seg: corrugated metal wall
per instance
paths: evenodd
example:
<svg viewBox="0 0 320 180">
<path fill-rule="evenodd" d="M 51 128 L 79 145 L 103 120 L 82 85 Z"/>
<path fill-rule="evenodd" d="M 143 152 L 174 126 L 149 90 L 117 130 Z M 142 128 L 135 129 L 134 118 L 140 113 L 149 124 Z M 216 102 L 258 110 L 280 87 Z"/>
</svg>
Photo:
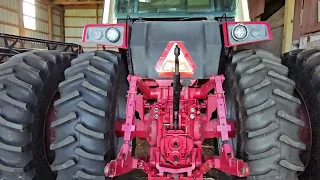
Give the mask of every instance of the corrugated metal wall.
<svg viewBox="0 0 320 180">
<path fill-rule="evenodd" d="M 320 30 L 320 19 L 319 15 L 320 9 L 318 8 L 320 4 L 320 0 L 295 0 L 295 6 L 294 27 L 294 40 L 297 40 L 302 36 L 306 35 L 310 33 L 319 32 Z"/>
<path fill-rule="evenodd" d="M 53 35 L 53 40 L 62 41 L 64 41 L 63 26 L 62 22 L 61 22 L 63 14 L 63 12 L 55 9 L 53 9 L 52 12 L 52 19 L 53 31 L 52 29 Z"/>
<path fill-rule="evenodd" d="M 85 43 L 81 42 L 83 27 L 87 24 L 93 24 L 102 23 L 102 17 L 103 11 L 100 7 L 95 9 L 65 9 L 64 19 L 65 27 L 65 40 L 66 42 L 70 42 L 80 44 L 84 47 L 84 51 L 90 51 L 100 48 L 95 44 Z"/>
<path fill-rule="evenodd" d="M 19 35 L 19 5 L 20 0 L 0 0 L 0 32 L 17 35 Z"/>
<path fill-rule="evenodd" d="M 26 31 L 26 36 L 31 37 L 43 39 L 50 39 L 49 37 L 49 33 L 48 14 L 48 7 L 45 3 L 38 1 L 35 2 L 36 10 L 36 17 L 35 15 L 36 23 L 36 30 L 32 30 L 28 29 Z"/>
<path fill-rule="evenodd" d="M 39 0 L 35 0 L 35 26 L 36 24 L 35 30 L 24 28 L 23 25 L 22 14 L 22 0 L 0 0 L 0 32 L 4 33 L 17 35 L 37 38 L 62 41 L 64 40 L 63 36 L 63 23 L 60 22 L 63 20 L 63 9 L 50 4 L 46 1 Z"/>
</svg>

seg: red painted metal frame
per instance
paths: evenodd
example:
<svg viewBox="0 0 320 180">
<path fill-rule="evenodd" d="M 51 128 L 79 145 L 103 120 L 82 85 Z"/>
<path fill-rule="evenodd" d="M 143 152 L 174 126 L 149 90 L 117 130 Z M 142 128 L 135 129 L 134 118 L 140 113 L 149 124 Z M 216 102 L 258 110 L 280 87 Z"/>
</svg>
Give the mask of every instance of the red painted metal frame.
<svg viewBox="0 0 320 180">
<path fill-rule="evenodd" d="M 244 177 L 249 175 L 249 168 L 247 164 L 241 160 L 235 158 L 233 152 L 232 147 L 229 143 L 229 139 L 235 136 L 236 131 L 234 121 L 226 119 L 226 108 L 224 92 L 222 86 L 224 79 L 224 75 L 213 76 L 204 84 L 200 85 L 193 81 L 193 87 L 183 87 L 181 92 L 180 101 L 179 122 L 177 130 L 173 130 L 173 87 L 171 86 L 172 80 L 156 80 L 150 81 L 141 79 L 139 76 L 129 76 L 128 78 L 130 85 L 127 98 L 126 120 L 121 124 L 116 124 L 117 134 L 124 137 L 124 142 L 116 159 L 107 164 L 105 170 L 106 177 L 114 177 L 131 171 L 135 169 L 140 169 L 146 172 L 149 180 L 169 180 L 173 179 L 188 180 L 202 180 L 204 174 L 212 168 L 214 168 L 235 176 Z M 144 138 L 150 143 L 149 156 L 146 160 L 131 156 L 132 151 L 131 142 L 133 137 Z M 221 138 L 223 144 L 220 148 L 219 156 L 209 156 L 202 154 L 202 142 L 207 138 Z M 213 112 L 217 111 L 217 117 L 212 117 Z M 148 85 L 158 84 L 157 88 Z M 136 113 L 139 114 L 140 119 L 136 119 Z M 150 103 L 151 98 L 156 103 Z M 210 92 L 214 89 L 214 94 Z M 201 113 L 203 109 L 206 113 Z"/>
<path fill-rule="evenodd" d="M 89 28 L 96 27 L 123 27 L 124 29 L 124 31 L 122 35 L 123 41 L 122 45 L 118 46 L 112 46 L 110 42 L 110 46 L 106 45 L 101 45 L 101 46 L 117 48 L 127 49 L 128 47 L 128 34 L 129 32 L 127 24 L 123 23 L 118 23 L 120 24 L 89 24 L 85 25 L 83 32 L 82 38 L 82 42 L 86 42 L 87 29 Z M 97 44 L 96 42 L 95 44 Z"/>
<path fill-rule="evenodd" d="M 222 23 L 223 34 L 224 46 L 225 47 L 239 46 L 240 45 L 254 43 L 263 41 L 272 40 L 272 34 L 270 26 L 268 22 L 260 21 L 256 22 L 252 21 L 253 22 L 226 22 Z M 232 44 L 228 39 L 232 38 L 229 31 L 228 30 L 228 25 L 239 24 L 239 23 L 244 24 L 261 24 L 266 25 L 268 33 L 268 37 L 267 38 L 262 40 L 246 41 L 240 42 L 242 43 Z M 124 49 L 128 49 L 128 43 L 129 31 L 128 26 L 124 23 L 120 23 L 118 24 L 91 24 L 85 25 L 82 37 L 82 42 L 86 42 L 86 37 L 87 29 L 93 27 L 111 27 L 122 26 L 124 29 L 123 40 L 123 44 L 120 46 L 112 46 L 110 43 L 110 46 L 106 45 L 101 45 L 107 47 Z M 167 45 L 166 51 L 167 50 L 168 52 L 164 51 L 164 52 L 158 62 L 163 62 L 163 61 L 170 50 Z M 189 61 L 187 62 L 191 63 L 192 68 L 195 68 L 195 65 L 193 61 Z M 172 73 L 165 73 L 161 75 L 168 76 L 172 76 Z M 157 63 L 156 67 L 154 68 L 160 68 L 160 67 L 162 63 Z M 187 55 L 185 55 L 186 58 L 190 57 L 191 59 L 191 57 L 187 52 Z M 186 48 L 182 45 L 179 45 L 179 47 L 182 47 L 182 52 L 184 47 L 184 49 Z M 192 76 L 192 74 L 186 74 L 182 76 Z M 180 42 L 182 41 L 178 41 L 176 42 Z"/>
<path fill-rule="evenodd" d="M 222 23 L 223 34 L 224 42 L 224 47 L 228 47 L 237 46 L 241 45 L 248 44 L 265 41 L 271 40 L 273 39 L 272 34 L 271 27 L 270 29 L 270 24 L 268 22 L 260 21 L 252 21 L 250 22 L 226 22 Z M 235 24 L 245 24 L 243 25 L 250 24 L 261 24 L 266 26 L 267 28 L 268 36 L 267 38 L 262 40 L 244 41 L 240 42 L 236 44 L 232 44 L 230 41 L 230 38 L 232 38 L 231 34 L 232 33 L 228 31 L 228 25 L 233 25 Z"/>
</svg>

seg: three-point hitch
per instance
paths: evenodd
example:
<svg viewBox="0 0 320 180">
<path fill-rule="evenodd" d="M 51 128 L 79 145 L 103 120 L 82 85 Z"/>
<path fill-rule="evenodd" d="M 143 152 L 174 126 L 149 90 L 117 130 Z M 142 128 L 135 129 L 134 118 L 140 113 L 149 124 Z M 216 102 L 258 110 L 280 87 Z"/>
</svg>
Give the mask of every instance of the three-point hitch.
<svg viewBox="0 0 320 180">
<path fill-rule="evenodd" d="M 224 79 L 223 75 L 217 76 L 213 76 L 204 83 L 194 80 L 187 86 L 181 86 L 181 82 L 179 68 L 179 61 L 180 49 L 177 44 L 174 49 L 175 61 L 175 68 L 173 80 L 154 80 L 142 79 L 138 76 L 129 76 L 128 78 L 130 85 L 127 98 L 126 120 L 122 121 L 122 125 L 117 125 L 122 128 L 117 130 L 117 134 L 124 135 L 124 143 L 116 159 L 107 164 L 105 171 L 106 176 L 113 177 L 129 172 L 135 169 L 141 169 L 147 173 L 149 180 L 169 180 L 173 179 L 188 180 L 201 180 L 204 174 L 212 168 L 237 176 L 242 177 L 250 175 L 248 165 L 241 160 L 235 158 L 232 147 L 230 144 L 230 138 L 235 137 L 235 125 L 234 121 L 226 119 L 226 108 L 224 92 L 222 86 Z M 149 143 L 149 157 L 146 159 L 132 156 L 132 152 L 131 141 L 133 137 L 146 139 Z M 219 156 L 211 156 L 203 154 L 202 147 L 202 142 L 208 138 L 221 138 L 222 144 L 220 148 Z M 217 117 L 212 117 L 213 111 L 216 111 Z M 137 112 L 140 116 L 135 116 Z M 211 93 L 213 89 L 215 93 Z"/>
</svg>

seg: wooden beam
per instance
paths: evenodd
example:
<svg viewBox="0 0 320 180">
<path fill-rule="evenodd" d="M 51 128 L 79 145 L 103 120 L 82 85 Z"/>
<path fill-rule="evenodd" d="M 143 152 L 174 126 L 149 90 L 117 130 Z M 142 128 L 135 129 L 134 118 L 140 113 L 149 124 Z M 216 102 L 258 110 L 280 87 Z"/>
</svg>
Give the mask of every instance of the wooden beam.
<svg viewBox="0 0 320 180">
<path fill-rule="evenodd" d="M 65 26 L 64 22 L 65 10 L 64 10 L 60 12 L 60 26 L 61 24 L 60 29 L 61 37 L 61 41 L 65 42 Z"/>
<path fill-rule="evenodd" d="M 47 5 L 48 11 L 48 30 L 49 34 L 48 37 L 49 35 L 49 40 L 52 40 L 53 38 L 53 29 L 52 14 L 52 9 L 51 4 L 49 4 Z"/>
<path fill-rule="evenodd" d="M 26 36 L 26 32 L 24 27 L 23 14 L 23 1 L 19 1 L 18 7 L 19 5 L 19 12 L 18 10 L 19 14 L 19 35 L 22 36 Z"/>
<path fill-rule="evenodd" d="M 46 6 L 51 3 L 48 2 L 50 1 L 45 0 L 35 0 L 38 2 Z"/>
<path fill-rule="evenodd" d="M 96 24 L 102 23 L 100 22 L 99 21 L 99 7 L 97 4 L 96 9 Z M 98 51 L 98 46 L 99 46 L 97 43 L 97 49 Z"/>
<path fill-rule="evenodd" d="M 40 21 L 44 23 L 48 23 L 50 21 L 48 20 L 44 20 L 38 17 L 33 17 L 26 15 L 23 16 L 27 16 L 33 18 L 37 21 Z"/>
<path fill-rule="evenodd" d="M 97 16 L 65 16 L 65 18 L 98 18 L 96 17 L 101 18 L 103 17 L 101 16 L 95 15 Z"/>
<path fill-rule="evenodd" d="M 61 25 L 53 23 L 51 24 L 54 26 L 61 27 Z M 59 17 L 60 17 L 60 16 L 59 15 Z"/>
<path fill-rule="evenodd" d="M 0 25 L 5 25 L 19 28 L 19 25 L 14 24 L 1 21 L 0 20 Z"/>
<path fill-rule="evenodd" d="M 250 19 L 252 20 L 256 20 L 256 18 L 260 16 L 263 12 L 264 14 L 265 6 L 265 0 L 248 0 L 248 4 L 250 15 Z"/>
<path fill-rule="evenodd" d="M 0 8 L 11 12 L 18 13 L 18 11 L 11 9 L 7 7 L 3 6 L 0 5 Z"/>
<path fill-rule="evenodd" d="M 283 7 L 279 10 L 268 19 L 267 22 L 269 22 L 271 29 L 274 29 L 280 27 L 284 25 L 284 21 L 285 7 Z"/>
<path fill-rule="evenodd" d="M 44 4 L 51 4 L 52 8 L 53 8 L 59 11 L 63 11 L 63 7 L 59 5 L 55 5 L 52 1 L 53 0 L 38 0 L 40 1 Z"/>
<path fill-rule="evenodd" d="M 58 0 L 54 0 L 53 3 L 59 5 L 78 5 L 93 4 L 104 4 L 104 2 L 102 1 L 93 1 L 89 0 L 85 1 L 74 1 Z"/>
<path fill-rule="evenodd" d="M 84 28 L 84 26 L 65 26 L 65 28 Z"/>
<path fill-rule="evenodd" d="M 47 5 L 50 3 L 47 4 L 43 2 L 38 0 L 38 1 L 35 2 L 35 6 L 46 11 L 48 11 L 48 6 Z M 47 6 L 45 7 L 47 8 L 43 7 L 43 6 Z"/>
<path fill-rule="evenodd" d="M 83 38 L 81 37 L 83 36 L 65 36 L 65 38 L 79 39 Z"/>
<path fill-rule="evenodd" d="M 39 30 L 26 29 L 26 31 L 30 31 L 39 33 L 47 35 L 49 35 L 49 33 Z"/>
<path fill-rule="evenodd" d="M 295 1 L 291 0 L 285 2 L 285 9 L 284 24 L 283 41 L 283 45 L 282 50 L 283 54 L 284 52 L 288 52 L 292 50 L 293 31 L 294 10 L 295 8 Z"/>
<path fill-rule="evenodd" d="M 95 9 L 96 7 L 96 5 L 94 4 L 89 4 L 87 5 L 65 5 L 63 6 L 65 10 L 66 9 Z M 99 8 L 103 9 L 103 5 L 99 5 Z"/>
<path fill-rule="evenodd" d="M 320 22 L 320 2 L 319 0 L 317 5 L 318 9 L 318 22 Z"/>
</svg>

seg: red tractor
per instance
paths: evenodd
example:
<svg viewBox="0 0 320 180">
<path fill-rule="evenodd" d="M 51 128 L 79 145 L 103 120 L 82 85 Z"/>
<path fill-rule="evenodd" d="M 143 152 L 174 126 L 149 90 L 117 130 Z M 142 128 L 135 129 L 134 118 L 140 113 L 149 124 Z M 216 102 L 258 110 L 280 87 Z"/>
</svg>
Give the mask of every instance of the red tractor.
<svg viewBox="0 0 320 180">
<path fill-rule="evenodd" d="M 320 90 L 320 54 L 318 50 L 297 50 L 285 54 L 280 58 L 262 50 L 232 50 L 235 46 L 273 39 L 270 28 L 267 22 L 234 22 L 234 12 L 238 2 L 234 0 L 220 0 L 200 1 L 184 0 L 180 1 L 152 0 L 117 0 L 116 7 L 119 24 L 96 24 L 84 26 L 83 41 L 119 49 L 116 51 L 109 50 L 88 52 L 79 55 L 74 59 L 67 53 L 33 51 L 14 57 L 7 63 L 1 65 L 1 84 L 0 149 L 0 178 L 8 180 L 24 179 L 93 180 L 115 179 L 188 180 L 217 179 L 226 180 L 246 178 L 252 180 L 315 180 L 320 177 L 319 148 L 320 105 L 317 94 Z M 59 91 L 55 91 L 64 71 L 65 80 L 59 84 Z M 67 68 L 71 59 L 71 67 Z"/>
</svg>

